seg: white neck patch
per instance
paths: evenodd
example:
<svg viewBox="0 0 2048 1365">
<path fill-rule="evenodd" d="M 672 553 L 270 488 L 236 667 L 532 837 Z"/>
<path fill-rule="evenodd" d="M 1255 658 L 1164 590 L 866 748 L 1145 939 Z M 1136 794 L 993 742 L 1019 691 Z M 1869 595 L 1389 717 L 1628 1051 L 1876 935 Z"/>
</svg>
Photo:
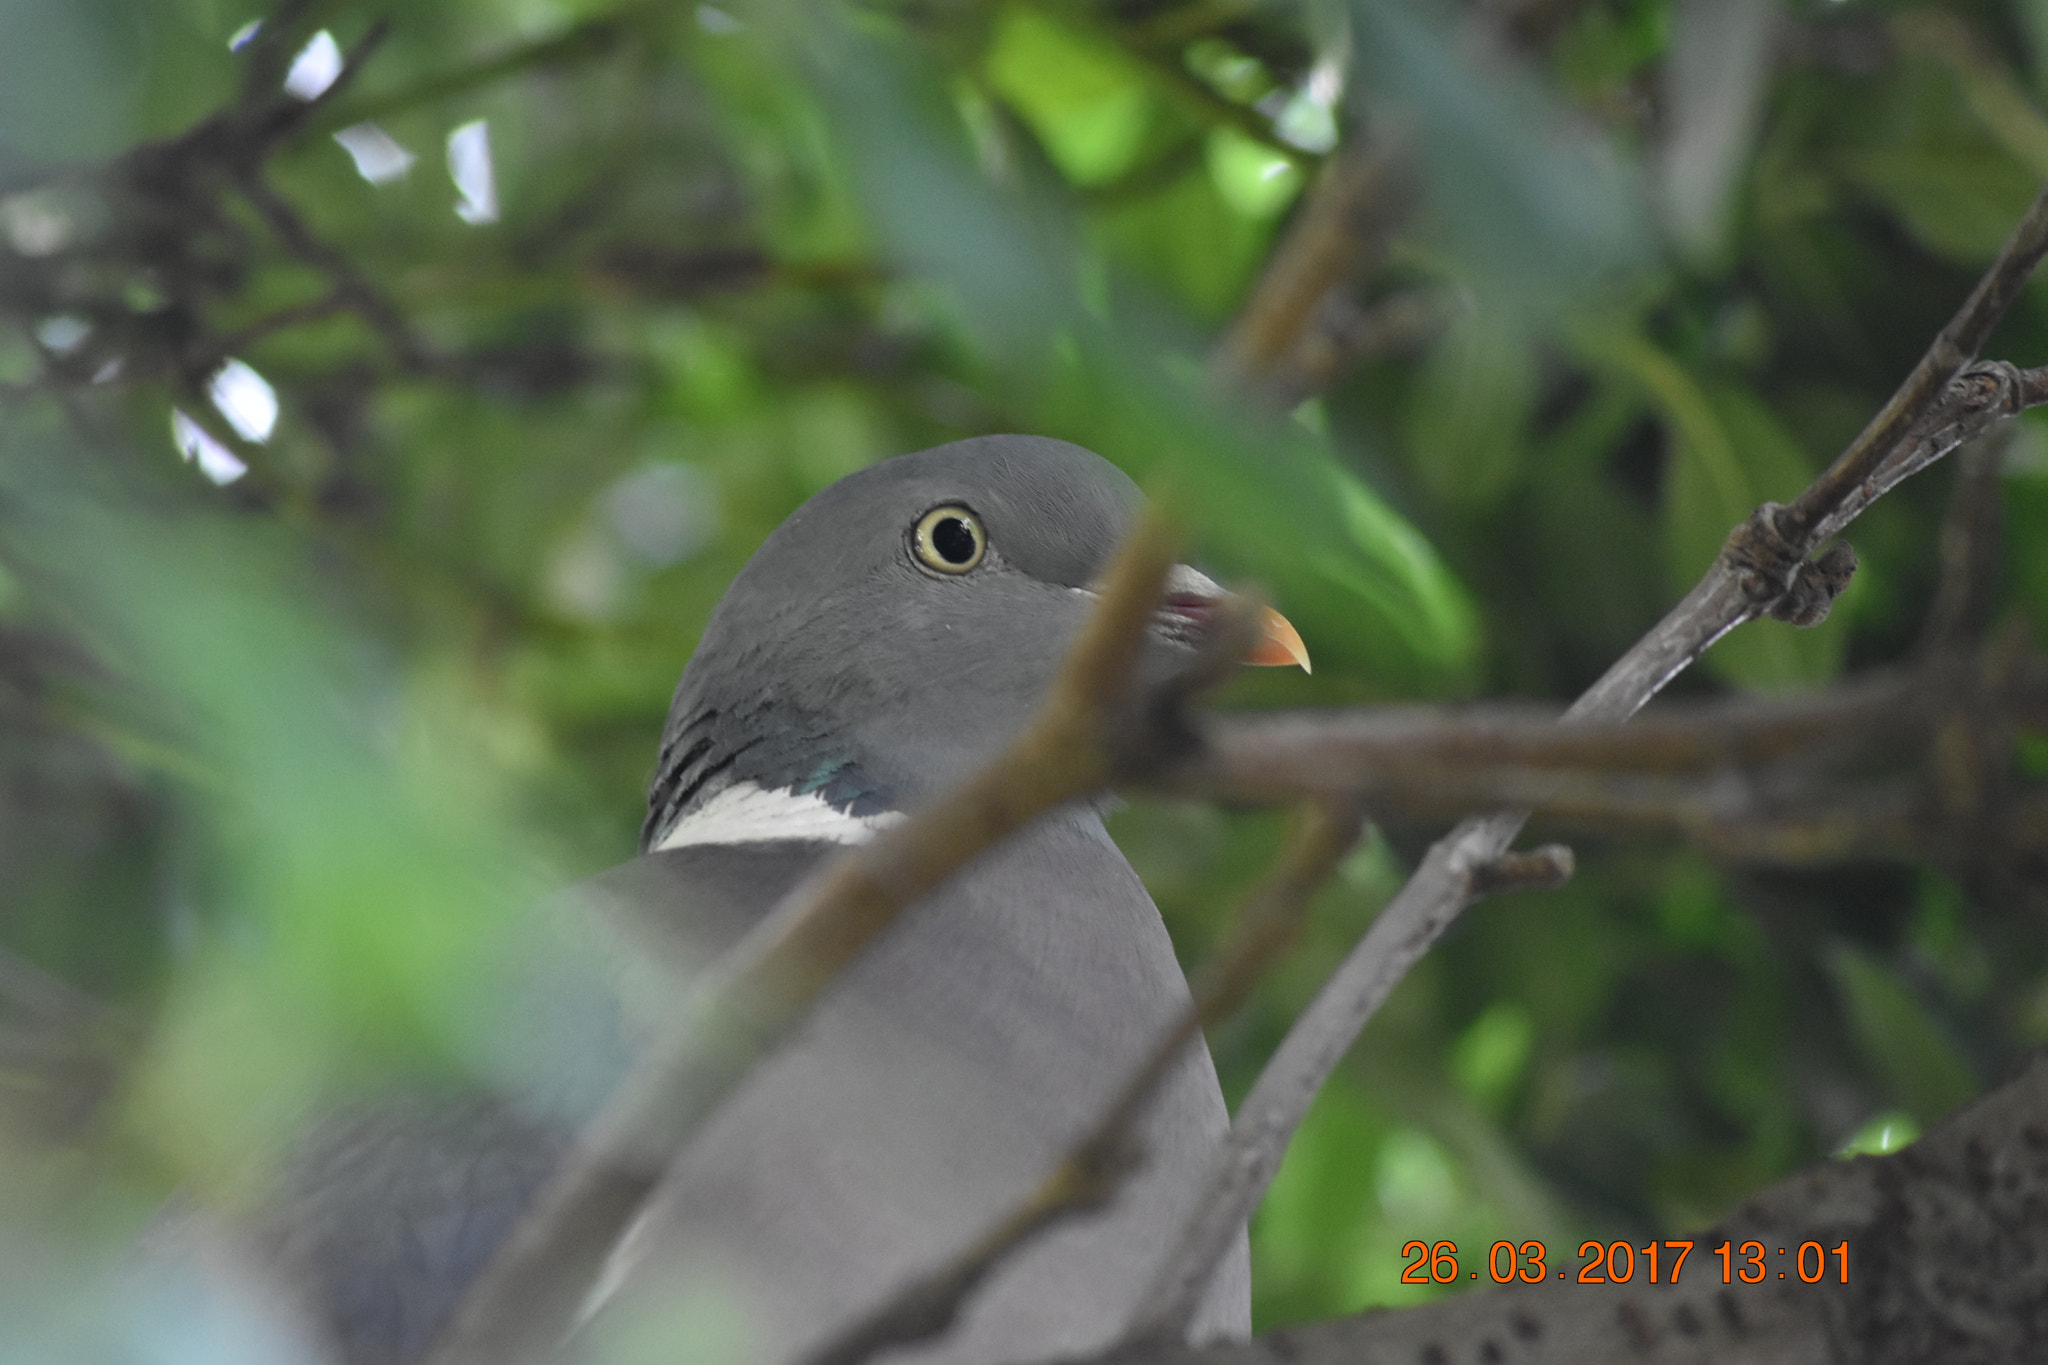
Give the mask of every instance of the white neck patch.
<svg viewBox="0 0 2048 1365">
<path fill-rule="evenodd" d="M 677 822 L 652 851 L 700 845 L 806 840 L 851 845 L 867 843 L 880 831 L 905 820 L 904 813 L 892 811 L 857 817 L 832 805 L 815 793 L 799 794 L 787 788 L 770 790 L 748 781 L 728 786 Z"/>
</svg>

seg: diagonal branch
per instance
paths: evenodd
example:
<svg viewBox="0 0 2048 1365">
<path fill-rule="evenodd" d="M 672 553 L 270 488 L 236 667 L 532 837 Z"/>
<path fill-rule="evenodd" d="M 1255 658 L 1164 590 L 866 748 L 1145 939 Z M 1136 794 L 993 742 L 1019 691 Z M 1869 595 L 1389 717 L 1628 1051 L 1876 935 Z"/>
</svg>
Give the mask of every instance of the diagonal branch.
<svg viewBox="0 0 2048 1365">
<path fill-rule="evenodd" d="M 324 310 L 330 302 L 340 303 L 360 314 L 406 368 L 419 373 L 435 368 L 439 363 L 415 334 L 401 311 L 346 255 L 317 236 L 289 202 L 257 173 L 250 174 L 242 183 L 241 192 L 290 254 L 327 275 L 334 282 L 330 293 L 309 306 Z"/>
<path fill-rule="evenodd" d="M 1778 609 L 1800 624 L 1816 624 L 1853 569 L 1853 555 L 1842 545 L 1816 563 L 1805 556 L 1896 483 L 2028 402 L 2040 402 L 2042 373 L 1993 364 L 1964 371 L 2048 249 L 2048 190 L 2042 191 L 1964 303 L 1870 426 L 1788 509 L 1767 504 L 1735 531 L 1698 585 L 1567 710 L 1566 720 L 1624 721 L 1724 634 L 1760 614 Z M 1528 817 L 1521 810 L 1467 818 L 1436 844 L 1292 1027 L 1242 1103 L 1194 1213 L 1156 1272 L 1133 1334 L 1160 1339 L 1183 1332 L 1218 1261 L 1262 1197 L 1308 1106 L 1378 1006 L 1460 912 L 1486 891 L 1483 871 L 1506 853 Z"/>
<path fill-rule="evenodd" d="M 1785 509 L 1786 533 L 1803 537 L 1801 556 L 1862 508 L 1854 499 L 1907 442 L 1907 436 L 1935 406 L 1951 382 L 1980 351 L 2048 249 L 2048 190 L 2044 190 L 2022 217 L 1957 314 L 1946 324 L 1893 396 L 1836 461 Z M 1915 471 L 1906 467 L 1892 482 Z"/>
</svg>

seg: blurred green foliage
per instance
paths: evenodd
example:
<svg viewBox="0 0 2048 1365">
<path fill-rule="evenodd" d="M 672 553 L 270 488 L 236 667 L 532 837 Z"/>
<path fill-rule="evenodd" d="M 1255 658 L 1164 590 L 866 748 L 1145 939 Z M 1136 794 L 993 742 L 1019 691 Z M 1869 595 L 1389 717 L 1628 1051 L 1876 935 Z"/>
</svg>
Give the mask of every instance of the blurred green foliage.
<svg viewBox="0 0 2048 1365">
<path fill-rule="evenodd" d="M 0 944 L 9 967 L 0 1107 L 0 1356 L 29 1358 L 98 1283 L 91 1271 L 176 1182 L 251 1198 L 279 1131 L 310 1103 L 422 1068 L 491 1072 L 493 1000 L 530 894 L 629 855 L 667 695 L 722 585 L 804 496 L 876 458 L 979 432 L 1023 429 L 1080 440 L 1129 468 L 1186 521 L 1199 560 L 1264 584 L 1308 638 L 1317 673 L 1240 679 L 1229 705 L 1508 694 L 1564 701 L 1593 679 L 1680 594 L 1755 502 L 1792 493 L 1880 406 L 2048 172 L 2048 11 L 2026 0 L 1759 4 L 1743 70 L 1702 69 L 1677 0 L 1355 6 L 1144 0 L 826 6 L 426 0 L 392 11 L 349 0 L 306 6 L 282 56 L 326 30 L 346 49 L 388 12 L 391 27 L 349 86 L 276 149 L 263 174 L 326 254 L 294 246 L 232 187 L 194 182 L 146 205 L 108 190 L 111 160 L 232 104 L 254 49 L 228 46 L 252 13 L 207 0 L 0 0 Z M 1902 1142 L 2048 1038 L 2039 889 L 1954 868 L 1757 869 L 1594 841 L 1568 889 L 1482 903 L 1400 988 L 1310 1116 L 1254 1229 L 1262 1323 L 1403 1301 L 1401 1243 L 1546 1239 L 1553 1248 L 1686 1226 L 1810 1159 Z M 1414 146 L 1423 204 L 1350 301 L 1424 300 L 1441 325 L 1360 365 L 1296 415 L 1266 414 L 1202 367 L 1337 141 L 1363 127 Z M 1865 568 L 1824 627 L 1745 626 L 1680 689 L 1806 686 L 1910 654 L 1935 581 L 1945 470 L 1904 488 L 1854 528 Z M 1275 816 L 1135 803 L 1115 823 L 1193 964 L 1278 844 Z M 1433 832 L 1393 820 L 1321 898 L 1307 940 L 1212 1043 L 1234 1097 Z M 2028 418 L 2006 444 L 2004 615 L 2048 626 L 2048 444 Z M 273 386 L 280 416 L 266 440 L 239 438 L 206 389 L 230 354 Z M 444 153 L 451 131 L 486 121 L 498 217 L 465 222 Z M 2031 287 L 1991 348 L 2022 364 L 2048 353 L 2048 295 Z M 174 407 L 249 471 L 218 489 L 171 445 Z M 417 160 L 375 184 L 330 134 L 368 122 Z M 1723 180 L 1676 153 L 1691 119 L 1727 130 Z M 392 302 L 414 355 L 362 305 L 366 287 Z"/>
</svg>

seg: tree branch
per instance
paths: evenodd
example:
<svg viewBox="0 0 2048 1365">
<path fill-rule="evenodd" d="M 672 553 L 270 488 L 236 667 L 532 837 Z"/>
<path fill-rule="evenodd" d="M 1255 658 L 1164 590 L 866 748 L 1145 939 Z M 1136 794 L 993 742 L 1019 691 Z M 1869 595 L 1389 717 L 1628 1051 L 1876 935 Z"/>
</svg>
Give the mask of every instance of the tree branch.
<svg viewBox="0 0 2048 1365">
<path fill-rule="evenodd" d="M 1478 806 L 1520 807 L 1575 830 L 1675 834 L 1717 854 L 1748 860 L 1808 864 L 1858 857 L 1921 858 L 1967 872 L 2022 867 L 2041 854 L 2043 789 L 2013 780 L 2013 734 L 2048 727 L 2048 664 L 1999 642 L 1968 663 L 1944 653 L 1916 669 L 1784 698 L 1734 697 L 1664 709 L 1631 723 L 1554 723 L 1556 714 L 1526 707 L 1416 708 L 1223 716 L 1201 721 L 1202 747 L 1192 758 L 1161 774 L 1153 785 L 1174 797 L 1256 803 L 1355 796 L 1375 811 L 1409 818 L 1447 816 Z"/>
<path fill-rule="evenodd" d="M 289 253 L 331 278 L 334 287 L 328 298 L 338 299 L 363 317 L 405 367 L 422 372 L 436 368 L 439 363 L 413 332 L 401 311 L 345 255 L 316 236 L 291 204 L 257 173 L 250 174 L 241 185 L 242 193 Z M 326 298 L 315 302 L 315 307 L 325 304 Z"/>
<path fill-rule="evenodd" d="M 1908 435 L 1944 397 L 1951 381 L 1972 361 L 2015 301 L 2043 254 L 2048 252 L 2048 189 L 2044 189 L 2020 220 L 1960 310 L 1940 332 L 1895 394 L 1837 460 L 1786 509 L 1784 533 L 1802 538 L 1798 550 L 1801 556 L 1918 466 L 1905 467 L 1888 482 L 1877 487 L 1877 472 L 1908 446 Z"/>
<path fill-rule="evenodd" d="M 1728 631 L 1764 612 L 1780 611 L 1799 624 L 1817 624 L 1853 569 L 1853 553 L 1842 545 L 1816 563 L 1805 556 L 1896 483 L 2039 396 L 2047 377 L 1994 362 L 1961 372 L 2012 303 L 2048 246 L 2048 190 L 2043 191 L 1928 352 L 1861 436 L 1787 509 L 1768 503 L 1734 531 L 1701 582 L 1567 710 L 1565 719 L 1624 721 Z M 1214 1267 L 1265 1192 L 1295 1129 L 1324 1082 L 1393 987 L 1465 907 L 1484 892 L 1483 870 L 1504 855 L 1528 817 L 1519 809 L 1466 819 L 1434 846 L 1289 1031 L 1238 1110 L 1230 1134 L 1212 1164 L 1205 1193 L 1153 1278 L 1139 1334 L 1164 1337 L 1184 1330 Z"/>
<path fill-rule="evenodd" d="M 1272 1332 L 1257 1341 L 1196 1349 L 1159 1341 L 1130 1343 L 1096 1356 L 1088 1365 L 1408 1365 L 1418 1362 L 1498 1362 L 1502 1365 L 1803 1365 L 1817 1361 L 1855 1361 L 1878 1365 L 2011 1365 L 2048 1358 L 2048 1312 L 2039 1268 L 2048 1262 L 2048 1056 L 2038 1056 L 2015 1080 L 1964 1107 L 1913 1145 L 1894 1155 L 1821 1162 L 1761 1192 L 1715 1226 L 1686 1235 L 1692 1245 L 1674 1284 L 1674 1242 L 1660 1243 L 1660 1282 L 1649 1283 L 1647 1256 L 1635 1247 L 1627 1283 L 1577 1283 L 1580 1259 L 1568 1245 L 1547 1245 L 1540 1280 L 1450 1297 L 1427 1305 Z M 1488 1284 L 1490 1256 L 1476 1246 L 1459 1248 L 1460 1279 Z M 1754 1284 L 1739 1277 L 1756 1273 L 1742 1246 L 1753 1239 L 1761 1247 L 1764 1270 Z M 1820 1249 L 1821 1278 L 1805 1283 L 1799 1270 L 1815 1268 L 1810 1242 Z M 1730 1282 L 1724 1284 L 1717 1246 L 1729 1244 Z M 1515 1270 L 1527 1272 L 1526 1243 L 1515 1246 Z"/>
</svg>

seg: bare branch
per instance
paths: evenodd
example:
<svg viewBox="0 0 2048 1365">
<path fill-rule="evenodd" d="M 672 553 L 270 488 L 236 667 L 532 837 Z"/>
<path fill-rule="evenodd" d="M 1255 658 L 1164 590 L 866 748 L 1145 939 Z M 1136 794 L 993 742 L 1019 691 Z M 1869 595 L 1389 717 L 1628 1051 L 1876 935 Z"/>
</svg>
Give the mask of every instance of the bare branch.
<svg viewBox="0 0 2048 1365">
<path fill-rule="evenodd" d="M 1475 895 L 1488 896 L 1522 890 L 1555 890 L 1567 884 L 1576 870 L 1575 857 L 1570 848 L 1557 844 L 1548 844 L 1524 853 L 1507 853 L 1480 867 L 1475 876 Z"/>
<path fill-rule="evenodd" d="M 1734 532 L 1700 583 L 1566 712 L 1567 720 L 1625 720 L 1729 630 L 1776 608 L 1804 625 L 1819 621 L 1854 565 L 1846 547 L 1816 563 L 1805 556 L 1897 482 L 2036 398 L 2044 383 L 2041 374 L 1995 363 L 1963 369 L 2010 306 L 2048 246 L 2048 190 L 2043 191 L 1929 351 L 1865 431 L 1788 509 L 1767 504 Z M 1523 810 L 1468 818 L 1437 843 L 1295 1023 L 1242 1103 L 1195 1212 L 1156 1272 L 1140 1334 L 1163 1337 L 1183 1330 L 1216 1263 L 1258 1203 L 1310 1102 L 1384 998 L 1458 914 L 1483 892 L 1482 870 L 1505 854 L 1528 817 Z"/>
<path fill-rule="evenodd" d="M 316 236 L 289 202 L 257 174 L 252 174 L 240 185 L 244 196 L 290 253 L 323 273 L 335 283 L 333 295 L 362 316 L 405 367 L 419 372 L 435 368 L 437 363 L 396 306 L 344 254 Z"/>
<path fill-rule="evenodd" d="M 401 319 L 341 253 L 316 239 L 290 205 L 263 182 L 265 164 L 283 143 L 303 133 L 313 115 L 348 89 L 388 33 L 388 24 L 374 23 L 347 50 L 334 80 L 316 98 L 304 100 L 280 88 L 308 5 L 292 0 L 273 12 L 245 53 L 243 77 L 235 99 L 174 136 L 144 142 L 96 166 L 48 166 L 27 178 L 100 202 L 111 222 L 65 247 L 58 257 L 12 275 L 1 289 L 9 311 L 30 317 L 65 311 L 90 321 L 93 340 L 57 362 L 53 356 L 33 388 L 81 388 L 103 382 L 117 372 L 129 380 L 169 377 L 187 386 L 198 385 L 238 346 L 275 330 L 346 308 L 360 312 L 409 359 L 419 358 Z M 335 287 L 319 300 L 284 309 L 239 332 L 221 336 L 208 325 L 213 304 L 239 286 L 243 273 L 224 264 L 254 251 L 242 215 L 230 210 L 227 199 L 239 187 L 287 251 L 331 277 Z M 138 273 L 164 296 L 162 306 L 138 311 L 122 293 Z"/>
<path fill-rule="evenodd" d="M 1902 429 L 1898 444 L 1871 456 L 1868 478 L 1842 487 L 1837 501 L 1824 505 L 1809 496 L 1857 449 L 1856 445 L 1793 504 L 1812 502 L 1820 518 L 1814 533 L 1797 537 L 1794 508 L 1767 503 L 1731 533 L 1719 557 L 1692 592 L 1582 696 L 1568 714 L 1575 717 L 1621 717 L 1633 712 L 1731 629 L 1790 600 L 1784 615 L 1798 624 L 1817 624 L 1844 582 L 1842 557 L 1809 563 L 1804 557 L 1813 545 L 1834 534 L 1896 484 L 2013 414 L 2048 398 L 2048 367 L 2023 371 L 2003 362 L 1986 362 L 1964 368 L 1919 407 Z M 1984 288 L 1982 284 L 1945 332 L 1958 329 Z M 2001 257 L 1985 278 L 2003 275 L 2008 268 Z"/>
<path fill-rule="evenodd" d="M 2044 189 L 2018 223 L 1959 311 L 1941 331 L 1893 397 L 1834 463 L 1787 508 L 1788 533 L 1807 537 L 1802 553 L 1830 533 L 1830 521 L 1852 506 L 1855 495 L 1906 442 L 1907 436 L 1941 400 L 1952 379 L 1977 355 L 2048 249 L 2048 189 Z"/>
<path fill-rule="evenodd" d="M 1854 858 L 1921 859 L 1967 875 L 2020 875 L 2048 849 L 2040 819 L 2048 794 L 2014 778 L 2013 735 L 2048 725 L 2048 665 L 2001 639 L 1972 661 L 1943 652 L 1913 671 L 1870 677 L 1787 698 L 1735 697 L 1665 708 L 1634 721 L 1554 723 L 1555 714 L 1528 707 L 1433 707 L 1215 717 L 1201 723 L 1201 751 L 1158 776 L 1156 787 L 1178 797 L 1264 803 L 1356 796 L 1374 810 L 1410 818 L 1447 816 L 1485 804 L 1532 811 L 1569 830 L 1676 835 L 1719 857 L 1807 865 Z"/>
<path fill-rule="evenodd" d="M 1259 1202 L 1301 1117 L 1366 1020 L 1464 905 L 1476 897 L 1478 880 L 1520 828 L 1520 816 L 1470 822 L 1431 848 L 1418 871 L 1362 938 L 1290 1030 L 1238 1110 L 1226 1142 L 1212 1163 L 1204 1192 L 1141 1299 L 1143 1309 L 1130 1334 L 1136 1339 L 1173 1338 L 1185 1330 L 1222 1256 Z"/>
</svg>

